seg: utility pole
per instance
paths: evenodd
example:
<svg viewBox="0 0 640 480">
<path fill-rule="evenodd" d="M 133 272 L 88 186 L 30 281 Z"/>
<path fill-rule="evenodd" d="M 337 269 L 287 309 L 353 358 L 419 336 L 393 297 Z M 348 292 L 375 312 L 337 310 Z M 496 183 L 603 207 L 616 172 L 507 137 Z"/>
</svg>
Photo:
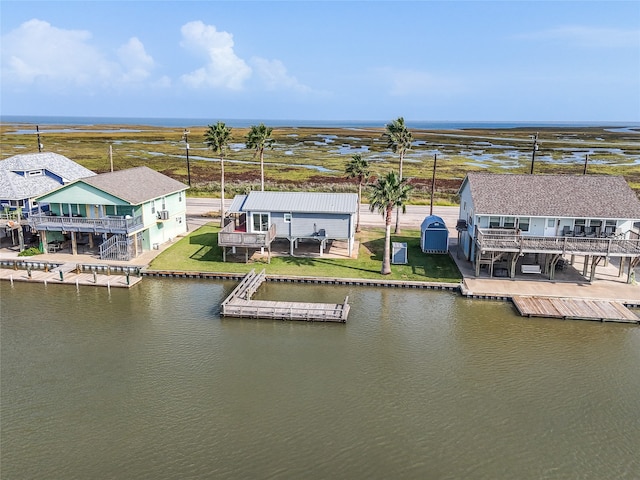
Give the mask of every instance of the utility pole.
<svg viewBox="0 0 640 480">
<path fill-rule="evenodd" d="M 530 174 L 533 174 L 534 170 L 535 156 L 535 154 L 539 147 L 537 142 L 538 140 L 538 132 L 537 132 L 532 136 L 533 140 L 532 151 L 532 158 L 531 165 Z"/>
<path fill-rule="evenodd" d="M 586 175 L 587 173 L 587 169 L 589 157 L 589 156 L 588 152 L 585 157 L 584 167 L 583 171 L 583 175 Z"/>
<path fill-rule="evenodd" d="M 430 206 L 430 215 L 433 215 L 433 206 L 435 190 L 436 169 L 437 155 L 438 154 L 434 154 L 433 174 L 432 177 L 431 195 Z"/>
<path fill-rule="evenodd" d="M 37 139 L 38 146 L 38 150 L 41 154 L 43 146 L 41 142 L 39 128 L 38 124 L 36 127 Z"/>
<path fill-rule="evenodd" d="M 191 132 L 186 129 L 184 129 L 183 136 L 183 140 L 185 141 L 186 149 L 186 156 L 188 175 L 188 185 L 191 186 L 190 167 L 189 155 L 189 151 L 188 134 Z"/>
</svg>

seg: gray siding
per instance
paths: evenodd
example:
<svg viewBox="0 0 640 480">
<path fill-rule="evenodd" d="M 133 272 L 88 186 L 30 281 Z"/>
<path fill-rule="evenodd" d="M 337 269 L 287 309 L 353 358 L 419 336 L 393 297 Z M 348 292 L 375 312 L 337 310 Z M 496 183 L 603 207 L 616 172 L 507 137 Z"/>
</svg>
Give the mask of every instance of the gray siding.
<svg viewBox="0 0 640 480">
<path fill-rule="evenodd" d="M 294 237 L 312 236 L 320 230 L 324 228 L 327 238 L 336 239 L 345 239 L 350 237 L 350 214 L 324 214 L 302 213 L 297 213 L 292 215 L 291 228 L 291 235 Z"/>
<path fill-rule="evenodd" d="M 276 225 L 276 237 L 283 238 L 292 238 L 313 237 L 323 228 L 326 233 L 326 238 L 333 239 L 347 239 L 352 237 L 354 228 L 351 214 L 304 213 L 293 213 L 290 223 L 284 223 L 284 213 L 280 212 L 270 212 L 270 223 Z"/>
</svg>

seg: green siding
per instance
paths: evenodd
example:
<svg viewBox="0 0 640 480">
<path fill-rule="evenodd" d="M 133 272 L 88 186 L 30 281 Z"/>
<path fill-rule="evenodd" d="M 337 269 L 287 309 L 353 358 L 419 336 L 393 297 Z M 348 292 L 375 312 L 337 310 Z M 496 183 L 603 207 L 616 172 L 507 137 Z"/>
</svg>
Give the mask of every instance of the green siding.
<svg viewBox="0 0 640 480">
<path fill-rule="evenodd" d="M 129 205 L 129 203 L 89 185 L 81 182 L 76 182 L 45 195 L 38 197 L 37 201 L 41 203 L 81 204 L 110 205 Z"/>
</svg>

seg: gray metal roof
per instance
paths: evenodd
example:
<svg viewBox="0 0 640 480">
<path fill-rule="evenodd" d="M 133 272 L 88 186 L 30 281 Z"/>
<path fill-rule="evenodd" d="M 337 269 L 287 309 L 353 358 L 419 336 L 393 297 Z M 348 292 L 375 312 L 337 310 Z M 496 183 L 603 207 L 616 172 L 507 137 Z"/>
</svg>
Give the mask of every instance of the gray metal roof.
<svg viewBox="0 0 640 480">
<path fill-rule="evenodd" d="M 236 195 L 233 200 L 228 210 L 227 209 L 227 213 L 241 213 L 243 212 L 242 207 L 247 197 L 247 195 Z"/>
<path fill-rule="evenodd" d="M 549 175 L 497 174 L 474 172 L 468 174 L 461 187 L 461 192 L 468 183 L 473 201 L 475 214 L 486 215 L 593 218 L 630 219 L 640 219 L 640 201 L 635 193 L 621 176 L 591 175 Z"/>
<path fill-rule="evenodd" d="M 327 193 L 305 192 L 274 192 L 252 191 L 247 196 L 242 207 L 242 211 L 284 212 L 299 213 L 347 213 L 351 214 L 357 212 L 358 194 L 346 193 Z"/>
<path fill-rule="evenodd" d="M 189 187 L 182 183 L 145 166 L 101 174 L 81 180 L 83 182 L 99 189 L 109 194 L 124 200 L 133 205 L 137 205 L 153 199 L 161 197 L 187 189 Z"/>
<path fill-rule="evenodd" d="M 0 161 L 0 198 L 10 200 L 20 200 L 40 196 L 75 180 L 92 176 L 96 174 L 64 156 L 50 152 L 33 153 L 16 155 Z M 29 171 L 43 170 L 45 175 L 29 176 Z M 60 178 L 62 182 L 52 177 L 52 175 Z"/>
</svg>

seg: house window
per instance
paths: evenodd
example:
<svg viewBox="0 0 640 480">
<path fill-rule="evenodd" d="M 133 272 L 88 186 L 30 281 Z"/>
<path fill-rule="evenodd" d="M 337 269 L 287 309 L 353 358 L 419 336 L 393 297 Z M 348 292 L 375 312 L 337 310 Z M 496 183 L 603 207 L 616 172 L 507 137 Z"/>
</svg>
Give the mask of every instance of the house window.
<svg viewBox="0 0 640 480">
<path fill-rule="evenodd" d="M 547 227 L 550 228 L 551 228 L 555 226 L 555 219 L 551 218 L 547 219 Z"/>
<path fill-rule="evenodd" d="M 617 227 L 617 221 L 615 220 L 606 220 L 605 223 L 605 228 L 604 233 L 607 237 L 608 236 L 614 235 Z"/>
<path fill-rule="evenodd" d="M 528 217 L 522 217 L 518 218 L 518 227 L 521 231 L 525 232 L 529 232 L 530 218 Z"/>
<path fill-rule="evenodd" d="M 500 226 L 500 217 L 491 216 L 490 218 L 489 216 L 489 228 L 499 228 Z"/>
<path fill-rule="evenodd" d="M 291 213 L 285 213 L 283 219 L 284 219 L 284 223 L 291 223 L 292 215 Z"/>
<path fill-rule="evenodd" d="M 515 217 L 504 217 L 504 222 L 503 224 L 504 228 L 508 228 L 512 229 L 515 228 Z"/>
<path fill-rule="evenodd" d="M 156 213 L 155 205 L 155 201 L 152 201 L 151 204 L 151 213 L 154 214 Z"/>
<path fill-rule="evenodd" d="M 266 213 L 253 213 L 252 216 L 253 232 L 267 232 L 269 228 L 269 215 Z"/>
<path fill-rule="evenodd" d="M 589 226 L 587 230 L 587 234 L 596 235 L 600 235 L 601 231 L 602 224 L 602 220 L 597 220 L 593 219 L 589 221 Z"/>
<path fill-rule="evenodd" d="M 162 201 L 162 210 L 165 210 L 166 208 L 165 198 L 163 196 Z"/>
<path fill-rule="evenodd" d="M 182 202 L 182 192 L 179 192 L 178 197 L 179 202 Z"/>
<path fill-rule="evenodd" d="M 574 232 L 576 235 L 583 234 L 585 233 L 586 225 L 586 219 L 576 219 L 574 223 Z"/>
</svg>

